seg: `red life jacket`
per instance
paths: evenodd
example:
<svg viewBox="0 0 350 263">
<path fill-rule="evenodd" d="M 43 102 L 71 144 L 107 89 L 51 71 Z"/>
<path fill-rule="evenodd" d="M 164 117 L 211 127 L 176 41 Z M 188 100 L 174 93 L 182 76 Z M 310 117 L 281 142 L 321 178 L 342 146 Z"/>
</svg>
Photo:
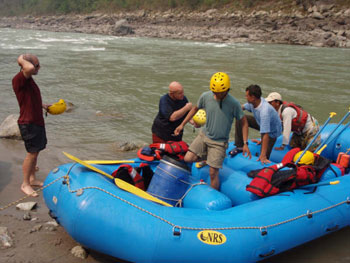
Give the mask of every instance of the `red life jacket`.
<svg viewBox="0 0 350 263">
<path fill-rule="evenodd" d="M 294 148 L 286 154 L 281 163 L 265 168 L 253 171 L 247 175 L 254 178 L 250 184 L 246 186 L 246 190 L 251 192 L 261 197 L 270 196 L 282 192 L 291 190 L 304 185 L 316 183 L 318 182 L 323 173 L 330 164 L 330 160 L 315 154 L 315 165 L 295 165 L 292 161 L 295 154 L 300 151 L 300 148 Z M 280 170 L 285 167 L 288 167 L 292 169 Z"/>
<path fill-rule="evenodd" d="M 140 149 L 137 154 L 139 158 L 143 160 L 152 161 L 156 159 L 161 160 L 163 155 L 169 155 L 179 160 L 183 160 L 185 154 L 188 150 L 188 146 L 186 142 L 182 141 L 169 141 L 165 143 L 154 143 L 149 145 L 150 150 L 146 154 L 143 147 Z"/>
<path fill-rule="evenodd" d="M 142 163 L 141 162 L 140 167 L 132 167 L 131 165 L 125 164 L 119 166 L 118 169 L 113 172 L 112 175 L 114 178 L 118 178 L 131 184 L 145 191 L 147 187 L 149 183 L 149 181 L 147 185 L 147 179 L 144 173 L 142 174 L 143 176 L 140 175 L 140 171 L 145 172 L 143 168 L 148 167 L 151 171 L 148 164 Z"/>
<path fill-rule="evenodd" d="M 250 184 L 246 186 L 246 190 L 251 192 L 261 197 L 269 196 L 272 195 L 276 194 L 280 192 L 280 189 L 272 184 L 272 177 L 279 169 L 284 167 L 283 163 L 279 163 L 279 164 L 264 168 L 254 176 L 254 178 Z"/>
<path fill-rule="evenodd" d="M 307 121 L 308 115 L 308 113 L 304 110 L 303 110 L 301 106 L 297 105 L 292 102 L 286 102 L 284 101 L 282 106 L 280 118 L 281 118 L 282 121 L 282 113 L 284 109 L 288 107 L 292 107 L 297 112 L 297 116 L 296 117 L 292 119 L 292 126 L 291 130 L 294 132 L 296 132 L 301 133 L 305 126 Z"/>
</svg>

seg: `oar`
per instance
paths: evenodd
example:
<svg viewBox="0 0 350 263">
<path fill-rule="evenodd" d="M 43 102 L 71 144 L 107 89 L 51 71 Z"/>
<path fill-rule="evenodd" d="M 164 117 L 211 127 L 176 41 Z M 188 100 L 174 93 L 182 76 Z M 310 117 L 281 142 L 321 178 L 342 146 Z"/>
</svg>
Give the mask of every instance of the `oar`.
<svg viewBox="0 0 350 263">
<path fill-rule="evenodd" d="M 140 197 L 154 202 L 166 206 L 171 207 L 173 206 L 157 198 L 138 188 L 117 178 L 115 178 L 109 174 L 103 171 L 72 155 L 65 152 L 62 153 L 67 156 L 70 159 L 82 165 L 91 170 L 101 174 L 111 179 L 114 179 L 115 184 L 121 189 L 134 194 Z"/>
<path fill-rule="evenodd" d="M 336 115 L 336 113 L 335 112 L 331 112 L 329 117 L 322 127 L 317 133 L 314 137 L 313 139 L 307 146 L 299 157 L 295 163 L 295 164 L 299 164 L 298 163 L 303 156 L 306 152 L 311 146 L 323 130 L 332 118 L 332 117 Z"/>
<path fill-rule="evenodd" d="M 305 185 L 298 188 L 304 188 L 315 187 L 327 185 L 335 185 L 340 183 L 340 181 L 338 180 L 334 181 L 326 182 L 322 182 L 313 184 Z"/>
<path fill-rule="evenodd" d="M 323 146 L 327 144 L 328 140 L 330 139 L 333 134 L 344 121 L 350 114 L 350 108 L 349 106 L 349 110 L 340 121 L 337 125 L 327 137 L 322 144 L 320 144 L 318 148 L 314 151 L 317 152 L 323 147 Z"/>
</svg>

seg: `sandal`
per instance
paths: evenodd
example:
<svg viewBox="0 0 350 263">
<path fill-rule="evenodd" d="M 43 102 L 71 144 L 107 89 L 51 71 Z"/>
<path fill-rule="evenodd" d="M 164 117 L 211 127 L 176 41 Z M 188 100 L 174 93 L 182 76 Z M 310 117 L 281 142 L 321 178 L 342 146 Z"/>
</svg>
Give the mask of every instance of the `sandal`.
<svg viewBox="0 0 350 263">
<path fill-rule="evenodd" d="M 196 162 L 195 165 L 196 168 L 201 168 L 205 166 L 206 165 L 207 165 L 206 161 L 199 161 L 201 162 Z"/>
<path fill-rule="evenodd" d="M 231 158 L 235 156 L 239 153 L 242 153 L 243 151 L 243 149 L 241 148 L 236 147 L 234 148 L 230 151 L 229 152 L 229 156 L 230 154 Z"/>
</svg>

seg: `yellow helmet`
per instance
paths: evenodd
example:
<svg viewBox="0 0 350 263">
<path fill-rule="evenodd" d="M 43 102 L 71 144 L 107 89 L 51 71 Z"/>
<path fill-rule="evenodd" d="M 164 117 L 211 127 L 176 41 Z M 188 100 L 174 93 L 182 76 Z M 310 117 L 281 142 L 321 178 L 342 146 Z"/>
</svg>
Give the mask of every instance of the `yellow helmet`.
<svg viewBox="0 0 350 263">
<path fill-rule="evenodd" d="M 66 104 L 64 100 L 62 99 L 59 100 L 59 101 L 55 103 L 48 107 L 48 112 L 51 114 L 55 115 L 63 113 L 66 109 Z"/>
<path fill-rule="evenodd" d="M 216 72 L 211 78 L 210 83 L 210 87 L 211 91 L 216 92 L 224 92 L 230 89 L 230 81 L 229 77 L 226 73 L 222 72 Z"/>
<path fill-rule="evenodd" d="M 305 152 L 305 153 L 299 161 L 298 164 L 300 164 L 313 165 L 314 163 L 314 154 L 312 152 L 308 151 Z M 300 151 L 294 156 L 293 161 L 296 162 L 300 156 L 303 152 L 304 151 Z"/>
<path fill-rule="evenodd" d="M 200 108 L 194 116 L 193 115 L 193 120 L 197 125 L 201 126 L 205 124 L 206 120 L 206 114 L 205 110 L 201 109 Z"/>
</svg>

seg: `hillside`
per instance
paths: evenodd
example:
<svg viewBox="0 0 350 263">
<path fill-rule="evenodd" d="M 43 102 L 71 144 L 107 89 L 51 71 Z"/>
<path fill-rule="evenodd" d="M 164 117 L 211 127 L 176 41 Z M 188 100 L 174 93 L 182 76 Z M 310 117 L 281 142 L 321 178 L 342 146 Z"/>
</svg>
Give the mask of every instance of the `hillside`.
<svg viewBox="0 0 350 263">
<path fill-rule="evenodd" d="M 0 0 L 0 27 L 67 32 L 76 32 L 123 36 L 130 35 L 144 37 L 152 37 L 193 40 L 226 43 L 272 43 L 306 45 L 322 47 L 350 47 L 350 0 L 283 0 L 279 1 L 265 0 L 171 0 L 167 1 L 155 0 L 143 1 L 137 0 Z"/>
<path fill-rule="evenodd" d="M 198 11 L 205 11 L 213 8 L 228 12 L 241 11 L 279 11 L 288 12 L 294 9 L 298 9 L 306 11 L 311 7 L 318 4 L 332 4 L 336 6 L 338 10 L 350 8 L 350 0 L 259 0 L 169 0 L 167 1 L 161 0 L 74 0 L 0 0 L 0 16 L 7 16 L 32 15 L 45 15 L 80 14 L 85 14 L 93 12 L 105 13 L 130 12 L 139 10 L 156 11 L 164 11 L 169 10 L 189 12 Z"/>
</svg>

